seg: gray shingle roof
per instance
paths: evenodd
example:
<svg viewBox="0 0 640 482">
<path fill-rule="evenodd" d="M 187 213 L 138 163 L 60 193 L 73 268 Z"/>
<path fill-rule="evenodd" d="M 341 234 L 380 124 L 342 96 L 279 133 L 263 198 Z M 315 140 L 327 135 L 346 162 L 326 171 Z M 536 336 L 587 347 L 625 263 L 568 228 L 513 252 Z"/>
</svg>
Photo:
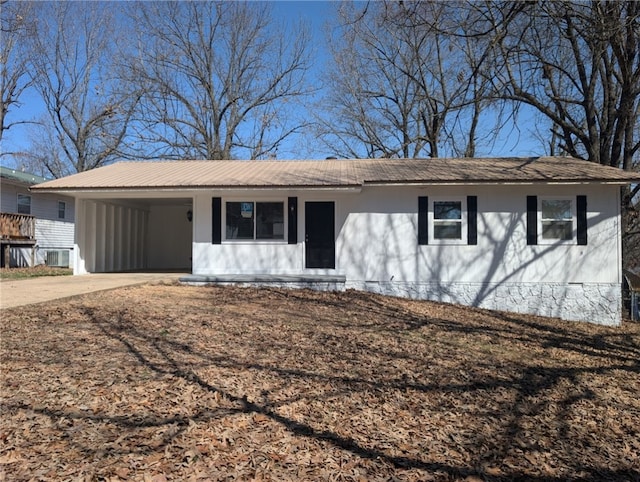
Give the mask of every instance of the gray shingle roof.
<svg viewBox="0 0 640 482">
<path fill-rule="evenodd" d="M 357 187 L 369 184 L 455 184 L 604 183 L 625 184 L 640 181 L 640 173 L 625 171 L 569 157 L 535 157 L 531 158 L 448 158 L 426 159 L 363 159 L 284 161 L 170 161 L 122 162 L 40 184 L 33 189 L 47 191 L 126 190 L 224 188 L 290 188 Z"/>
</svg>

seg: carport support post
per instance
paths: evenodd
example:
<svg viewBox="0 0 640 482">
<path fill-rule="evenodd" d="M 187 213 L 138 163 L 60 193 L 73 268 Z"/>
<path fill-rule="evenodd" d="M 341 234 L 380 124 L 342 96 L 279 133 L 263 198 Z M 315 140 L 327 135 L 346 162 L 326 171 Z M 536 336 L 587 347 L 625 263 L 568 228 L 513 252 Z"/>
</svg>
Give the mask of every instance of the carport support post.
<svg viewBox="0 0 640 482">
<path fill-rule="evenodd" d="M 74 275 L 85 274 L 87 273 L 86 266 L 86 257 L 89 250 L 87 231 L 91 227 L 89 223 L 93 220 L 87 218 L 87 209 L 89 201 L 80 198 L 76 198 L 75 203 L 75 223 L 74 234 L 75 240 L 73 252 L 74 259 L 73 266 Z"/>
</svg>

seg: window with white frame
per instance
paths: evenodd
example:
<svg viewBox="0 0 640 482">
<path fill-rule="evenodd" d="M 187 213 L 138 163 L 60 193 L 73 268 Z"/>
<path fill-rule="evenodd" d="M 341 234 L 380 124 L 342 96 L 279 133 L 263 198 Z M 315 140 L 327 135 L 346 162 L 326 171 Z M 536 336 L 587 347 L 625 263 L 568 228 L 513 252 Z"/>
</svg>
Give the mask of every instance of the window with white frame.
<svg viewBox="0 0 640 482">
<path fill-rule="evenodd" d="M 463 208 L 462 201 L 458 200 L 449 200 L 437 201 L 433 201 L 433 240 L 462 240 L 463 214 Z"/>
<path fill-rule="evenodd" d="M 31 215 L 31 196 L 22 194 L 17 194 L 17 212 L 20 214 L 24 214 Z"/>
<path fill-rule="evenodd" d="M 60 201 L 58 203 L 58 219 L 65 219 L 66 215 L 66 202 Z"/>
<path fill-rule="evenodd" d="M 587 245 L 589 228 L 588 201 L 586 194 L 582 194 L 574 196 L 550 196 L 542 197 L 531 195 L 526 195 L 526 207 L 527 211 L 526 220 L 526 235 L 527 245 L 562 243 L 566 244 Z"/>
<path fill-rule="evenodd" d="M 226 202 L 226 240 L 284 240 L 284 202 L 266 202 L 244 201 L 236 201 L 232 202 Z"/>
<path fill-rule="evenodd" d="M 419 245 L 437 244 L 478 245 L 478 197 L 474 195 L 469 195 L 464 197 L 450 198 L 432 198 L 425 196 L 418 196 L 418 209 L 417 240 Z"/>
<path fill-rule="evenodd" d="M 574 207 L 572 199 L 546 199 L 542 198 L 540 202 L 541 234 L 543 240 L 564 241 L 572 240 L 574 232 Z"/>
</svg>

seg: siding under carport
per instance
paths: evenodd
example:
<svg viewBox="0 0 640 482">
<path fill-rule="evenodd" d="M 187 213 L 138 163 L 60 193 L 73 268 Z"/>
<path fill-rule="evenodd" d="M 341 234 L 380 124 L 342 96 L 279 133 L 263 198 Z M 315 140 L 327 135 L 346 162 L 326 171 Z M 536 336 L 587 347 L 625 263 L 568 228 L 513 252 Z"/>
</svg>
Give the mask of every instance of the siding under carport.
<svg viewBox="0 0 640 482">
<path fill-rule="evenodd" d="M 106 272 L 140 270 L 146 268 L 146 261 L 147 231 L 149 214 L 148 209 L 132 204 L 119 204 L 97 200 L 77 199 L 76 204 L 76 221 L 75 274 L 83 274 L 89 272 Z"/>
</svg>

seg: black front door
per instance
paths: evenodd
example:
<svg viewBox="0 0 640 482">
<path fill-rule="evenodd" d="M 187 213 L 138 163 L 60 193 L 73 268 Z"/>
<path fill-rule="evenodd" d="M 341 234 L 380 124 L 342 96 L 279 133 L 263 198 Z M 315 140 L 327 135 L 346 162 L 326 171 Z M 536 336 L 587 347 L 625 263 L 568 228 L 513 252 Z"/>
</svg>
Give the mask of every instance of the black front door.
<svg viewBox="0 0 640 482">
<path fill-rule="evenodd" d="M 305 202 L 305 238 L 306 268 L 335 268 L 335 231 L 334 202 Z"/>
</svg>

